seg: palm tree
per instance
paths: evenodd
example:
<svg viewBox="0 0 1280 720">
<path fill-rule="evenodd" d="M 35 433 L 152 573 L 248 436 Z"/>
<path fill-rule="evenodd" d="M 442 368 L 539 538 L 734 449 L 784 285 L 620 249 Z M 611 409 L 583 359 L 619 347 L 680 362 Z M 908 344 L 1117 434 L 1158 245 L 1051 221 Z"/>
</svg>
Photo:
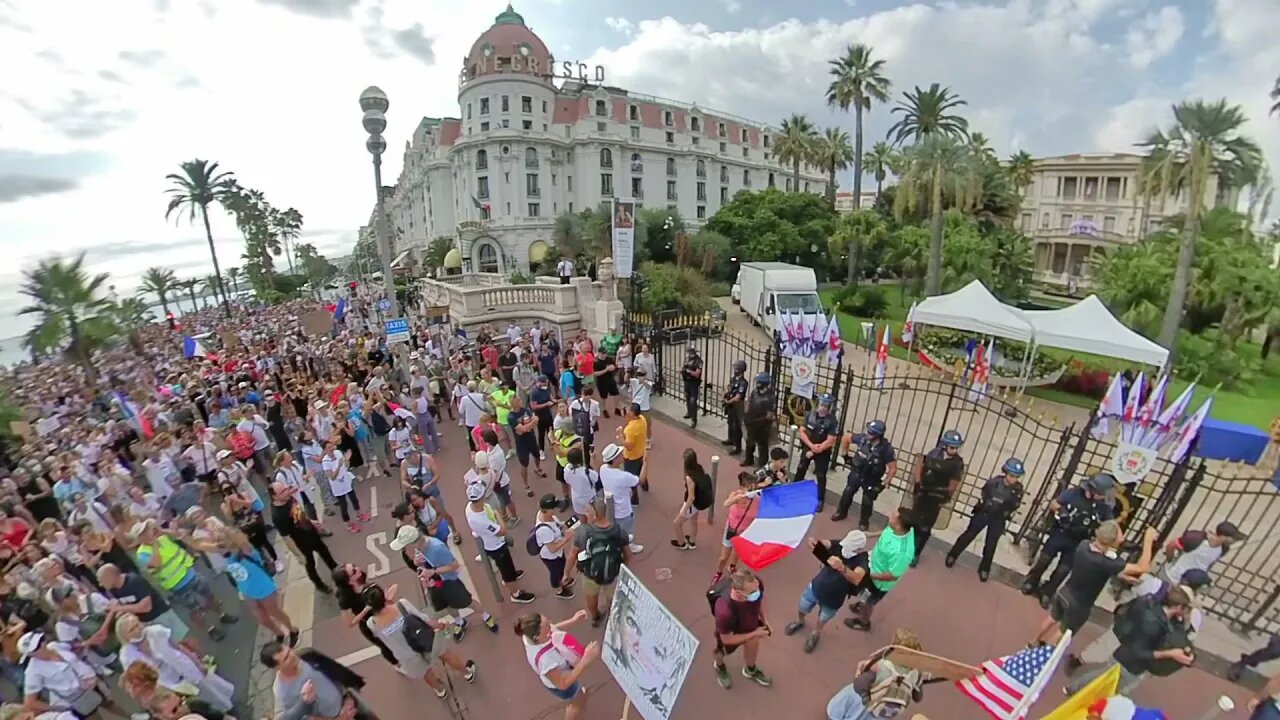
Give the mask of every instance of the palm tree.
<svg viewBox="0 0 1280 720">
<path fill-rule="evenodd" d="M 878 141 L 873 146 L 871 150 L 866 153 L 862 160 L 863 168 L 870 171 L 876 181 L 876 198 L 878 203 L 880 197 L 883 183 L 897 159 L 896 154 L 891 145 L 883 141 Z M 855 168 L 855 173 L 859 172 Z"/>
<path fill-rule="evenodd" d="M 1034 178 L 1035 168 L 1035 160 L 1027 151 L 1023 150 L 1009 156 L 1006 167 L 1006 173 L 1011 183 L 1020 195 Z"/>
<path fill-rule="evenodd" d="M 181 173 L 170 174 L 165 177 L 172 184 L 168 190 L 169 200 L 165 217 L 169 218 L 174 213 L 180 211 L 186 214 L 189 222 L 194 222 L 198 214 L 203 223 L 215 273 L 220 277 L 221 273 L 210 225 L 208 211 L 210 204 L 221 202 L 233 192 L 236 186 L 233 173 L 218 171 L 218 163 L 196 159 L 181 163 Z M 230 318 L 230 308 L 224 288 L 219 280 L 219 287 L 223 301 L 224 315 Z"/>
<path fill-rule="evenodd" d="M 926 91 L 917 86 L 911 91 L 904 92 L 901 100 L 890 112 L 901 116 L 890 128 L 886 136 L 895 145 L 900 145 L 907 141 L 918 142 L 928 136 L 939 134 L 959 139 L 968 137 L 968 124 L 966 118 L 951 112 L 968 104 L 948 88 L 934 82 Z"/>
<path fill-rule="evenodd" d="M 187 292 L 191 301 L 193 313 L 198 311 L 197 301 L 195 293 L 196 288 L 200 285 L 201 280 L 193 278 L 190 278 L 178 281 L 177 285 Z"/>
<path fill-rule="evenodd" d="M 992 159 L 996 158 L 994 150 L 990 146 L 989 138 L 983 133 L 974 131 L 976 132 L 971 133 L 968 139 L 970 150 L 975 156 L 985 159 Z"/>
<path fill-rule="evenodd" d="M 1260 147 L 1240 132 L 1247 118 L 1239 106 L 1229 105 L 1225 99 L 1214 102 L 1197 100 L 1175 104 L 1172 108 L 1176 123 L 1166 131 L 1158 130 L 1138 146 L 1148 149 L 1148 156 L 1143 167 L 1144 189 L 1155 198 L 1186 193 L 1189 200 L 1174 274 L 1157 341 L 1171 350 L 1175 349 L 1188 292 L 1209 180 L 1215 175 L 1220 185 L 1239 187 L 1249 184 L 1257 178 L 1264 162 Z"/>
<path fill-rule="evenodd" d="M 144 272 L 140 286 L 140 291 L 153 294 L 157 297 L 166 316 L 169 314 L 168 295 L 176 290 L 176 279 L 174 273 L 171 269 L 160 267 L 151 267 Z"/>
<path fill-rule="evenodd" d="M 238 267 L 229 267 L 226 274 L 226 280 L 233 284 L 233 292 L 238 295 L 239 293 L 238 280 L 241 275 L 241 269 Z"/>
<path fill-rule="evenodd" d="M 864 247 L 873 247 L 882 243 L 887 237 L 888 227 L 883 217 L 873 210 L 855 211 L 839 218 L 836 229 L 829 241 L 829 249 L 833 259 L 837 258 L 843 253 L 847 253 L 848 283 L 856 285 L 860 277 L 861 255 Z"/>
<path fill-rule="evenodd" d="M 91 276 L 84 266 L 84 253 L 69 261 L 57 257 L 41 260 L 35 268 L 23 271 L 23 282 L 18 291 L 32 302 L 18 311 L 18 315 L 35 315 L 38 323 L 24 336 L 24 345 L 36 355 L 46 355 L 55 350 L 61 350 L 81 364 L 91 381 L 96 381 L 97 373 L 91 359 L 92 351 L 110 339 L 114 327 L 110 317 L 112 303 L 101 294 L 108 279 L 107 273 Z"/>
<path fill-rule="evenodd" d="M 974 206 L 982 197 L 983 164 L 974 157 L 967 144 L 946 133 L 929 134 L 904 152 L 899 184 L 895 197 L 895 214 L 900 218 L 915 211 L 922 197 L 927 197 L 931 220 L 930 241 L 925 281 L 925 294 L 934 295 L 941 293 L 942 275 L 942 251 L 944 198 L 951 198 L 955 207 L 963 210 Z"/>
<path fill-rule="evenodd" d="M 131 297 L 122 300 L 112 306 L 111 315 L 116 326 L 128 335 L 128 341 L 135 351 L 141 352 L 145 349 L 139 331 L 154 320 L 148 308 L 148 303 L 141 297 Z"/>
<path fill-rule="evenodd" d="M 218 301 L 218 296 L 217 291 L 219 282 L 217 276 L 211 274 L 200 279 L 200 284 L 203 302 L 202 309 L 208 308 L 209 295 L 212 294 L 216 304 Z"/>
<path fill-rule="evenodd" d="M 847 47 L 844 55 L 836 60 L 829 61 L 831 81 L 827 90 L 827 102 L 830 107 L 837 107 L 846 112 L 853 106 L 855 115 L 854 150 L 853 207 L 855 211 L 860 209 L 860 202 L 863 168 L 863 112 L 870 109 L 872 100 L 882 103 L 889 102 L 890 82 L 883 74 L 885 64 L 883 60 L 873 59 L 871 46 L 863 44 L 852 44 Z"/>
<path fill-rule="evenodd" d="M 836 177 L 838 171 L 846 169 L 855 158 L 848 133 L 838 128 L 827 128 L 823 135 L 819 136 L 815 143 L 814 158 L 820 166 L 828 171 L 828 200 L 834 208 L 837 182 Z"/>
<path fill-rule="evenodd" d="M 1280 77 L 1277 77 L 1273 88 L 1270 93 L 1271 99 L 1275 101 L 1270 110 L 1270 114 L 1280 114 Z"/>
<path fill-rule="evenodd" d="M 300 237 L 303 220 L 301 213 L 292 207 L 286 210 L 274 212 L 272 225 L 275 235 L 283 242 L 285 254 L 291 274 L 296 274 L 294 254 L 290 249 L 290 245 Z"/>
<path fill-rule="evenodd" d="M 775 143 L 775 154 L 781 163 L 791 163 L 793 168 L 793 191 L 800 192 L 800 165 L 812 161 L 816 130 L 804 114 L 795 114 L 782 122 L 782 133 Z"/>
</svg>

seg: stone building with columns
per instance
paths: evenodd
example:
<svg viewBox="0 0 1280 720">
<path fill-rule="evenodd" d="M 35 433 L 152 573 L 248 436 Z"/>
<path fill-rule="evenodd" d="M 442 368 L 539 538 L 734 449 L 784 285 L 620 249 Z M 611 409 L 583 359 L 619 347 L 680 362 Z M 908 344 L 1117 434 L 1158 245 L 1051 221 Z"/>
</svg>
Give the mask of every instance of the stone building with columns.
<svg viewBox="0 0 1280 720">
<path fill-rule="evenodd" d="M 709 218 L 739 191 L 771 188 L 792 189 L 792 169 L 779 163 L 773 149 L 780 130 L 768 124 L 681 102 L 641 94 L 605 84 L 607 69 L 557 59 L 510 5 L 473 43 L 459 74 L 459 117 L 422 118 L 404 145 L 404 163 L 388 210 L 395 233 L 394 258 L 422 250 L 436 237 L 448 237 L 455 245 L 449 263 L 462 271 L 506 274 L 518 269 L 526 272 L 550 250 L 555 218 L 563 212 L 578 212 L 615 198 L 633 198 L 639 207 L 675 209 L 694 228 Z M 802 166 L 799 191 L 825 194 L 827 175 L 817 168 Z"/>
</svg>

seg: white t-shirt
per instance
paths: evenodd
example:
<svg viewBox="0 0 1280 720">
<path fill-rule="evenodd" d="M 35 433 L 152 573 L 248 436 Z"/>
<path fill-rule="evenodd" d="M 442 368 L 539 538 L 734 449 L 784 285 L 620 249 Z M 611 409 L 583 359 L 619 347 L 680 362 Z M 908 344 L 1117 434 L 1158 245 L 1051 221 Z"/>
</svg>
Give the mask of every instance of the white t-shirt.
<svg viewBox="0 0 1280 720">
<path fill-rule="evenodd" d="M 605 492 L 611 494 L 613 498 L 616 518 L 625 518 L 631 516 L 633 512 L 630 490 L 639 484 L 639 477 L 620 468 L 605 465 L 600 468 L 600 479 Z"/>
<path fill-rule="evenodd" d="M 236 460 L 218 471 L 217 478 L 219 482 L 230 482 L 235 488 L 237 493 L 253 501 L 261 502 L 261 497 L 254 486 L 249 481 L 249 472 L 247 467 L 243 462 Z"/>
<path fill-rule="evenodd" d="M 91 666 L 81 660 L 71 651 L 56 645 L 50 645 L 60 660 L 47 660 L 35 656 L 30 659 L 24 673 L 24 682 L 23 691 L 25 695 L 37 695 L 44 691 L 48 692 L 48 702 L 53 706 L 63 708 L 68 707 L 88 689 L 92 687 L 97 675 Z"/>
<path fill-rule="evenodd" d="M 574 270 L 574 266 L 572 262 L 566 259 L 563 259 L 557 265 L 557 272 L 560 277 L 572 277 Z"/>
<path fill-rule="evenodd" d="M 196 471 L 197 475 L 204 475 L 216 468 L 216 457 L 217 449 L 211 442 L 205 442 L 191 445 L 183 454 L 192 464 Z"/>
<path fill-rule="evenodd" d="M 506 470 L 507 463 L 505 451 L 499 446 L 490 447 L 487 453 L 490 473 L 496 480 L 498 487 L 506 487 L 510 485 L 511 479 Z"/>
<path fill-rule="evenodd" d="M 173 493 L 172 481 L 176 481 L 179 474 L 177 469 L 169 458 L 162 454 L 153 460 L 149 458 L 144 460 L 142 464 L 150 487 L 162 503 Z"/>
<path fill-rule="evenodd" d="M 572 668 L 566 657 L 549 641 L 545 643 L 531 643 L 528 639 L 524 639 L 524 644 L 527 660 L 530 666 L 537 674 L 544 685 L 549 688 L 557 687 L 546 675 L 550 672 L 558 669 L 567 671 Z"/>
<path fill-rule="evenodd" d="M 535 537 L 540 549 L 539 556 L 544 559 L 551 560 L 563 557 L 564 553 L 563 547 L 554 551 L 547 547 L 565 537 L 565 531 L 561 522 L 556 517 L 549 521 L 536 520 L 535 529 Z"/>
<path fill-rule="evenodd" d="M 332 415 L 328 415 L 316 414 L 312 419 L 312 424 L 317 440 L 322 444 L 332 436 L 335 426 L 335 422 Z"/>
<path fill-rule="evenodd" d="M 484 396 L 477 392 L 469 392 L 460 399 L 460 409 L 463 414 L 464 425 L 470 428 L 479 425 L 481 414 L 487 412 L 486 407 L 486 400 Z"/>
<path fill-rule="evenodd" d="M 110 532 L 112 527 L 108 518 L 108 509 L 103 503 L 88 500 L 84 511 L 73 508 L 68 515 L 69 525 L 74 525 L 82 521 L 88 521 L 92 528 L 99 532 Z"/>
<path fill-rule="evenodd" d="M 254 443 L 254 451 L 260 451 L 270 447 L 270 440 L 264 428 L 266 421 L 256 416 L 252 419 L 245 418 L 239 422 L 236 427 L 238 431 L 247 433 L 252 436 Z"/>
<path fill-rule="evenodd" d="M 411 432 L 407 426 L 403 427 L 393 428 L 388 436 L 397 458 L 403 460 L 408 454 L 411 448 Z"/>
<path fill-rule="evenodd" d="M 482 505 L 482 509 L 478 511 L 473 509 L 473 503 L 468 503 L 466 509 L 466 519 L 474 537 L 478 538 L 486 551 L 495 551 L 501 549 L 505 544 L 505 538 L 499 534 L 503 527 L 494 509 L 488 505 Z"/>
<path fill-rule="evenodd" d="M 352 491 L 355 476 L 349 469 L 345 457 L 336 450 L 333 454 L 325 455 L 322 462 L 322 467 L 327 477 L 332 494 L 336 497 L 344 496 Z"/>
<path fill-rule="evenodd" d="M 646 378 L 644 379 L 633 377 L 630 381 L 630 392 L 632 402 L 638 404 L 642 411 L 649 411 L 652 388 L 653 383 Z"/>
<path fill-rule="evenodd" d="M 1198 569 L 1206 571 L 1223 556 L 1224 550 L 1222 546 L 1213 546 L 1205 539 L 1191 551 L 1184 552 L 1165 568 L 1165 577 L 1175 583 L 1179 583 L 1186 572 L 1192 569 Z"/>
<path fill-rule="evenodd" d="M 517 325 L 508 325 L 506 331 L 506 335 L 509 341 L 513 344 L 517 342 L 523 333 L 521 328 Z"/>
<path fill-rule="evenodd" d="M 564 478 L 571 491 L 571 497 L 584 503 L 592 498 L 596 492 L 594 484 L 600 477 L 597 472 L 587 467 L 565 467 Z"/>
</svg>

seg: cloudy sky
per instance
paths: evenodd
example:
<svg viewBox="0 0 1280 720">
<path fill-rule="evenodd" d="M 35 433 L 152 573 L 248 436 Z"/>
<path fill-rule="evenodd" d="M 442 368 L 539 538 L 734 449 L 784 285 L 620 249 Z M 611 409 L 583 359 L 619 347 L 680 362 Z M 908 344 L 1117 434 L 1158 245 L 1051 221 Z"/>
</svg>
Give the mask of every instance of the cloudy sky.
<svg viewBox="0 0 1280 720">
<path fill-rule="evenodd" d="M 297 207 L 305 217 L 307 239 L 331 256 L 345 254 L 371 211 L 372 183 L 356 100 L 365 85 L 378 84 L 390 95 L 388 141 L 397 149 L 423 115 L 457 115 L 456 76 L 469 45 L 507 3 L 502 0 L 156 0 L 0 0 L 0 190 L 0 297 L 13 309 L 21 269 L 45 254 L 86 251 L 94 269 L 110 272 L 123 293 L 147 266 L 168 265 L 181 275 L 202 276 L 212 271 L 202 231 L 163 220 L 165 175 L 190 158 L 214 159 L 280 207 Z M 1001 156 L 1020 148 L 1036 154 L 1133 149 L 1134 141 L 1169 116 L 1169 103 L 1189 97 L 1226 98 L 1245 107 L 1272 163 L 1280 162 L 1280 118 L 1267 116 L 1267 93 L 1280 69 L 1280 48 L 1267 28 L 1280 28 L 1280 3 L 1275 0 L 1014 0 L 907 2 L 888 0 L 649 0 L 520 0 L 515 7 L 558 57 L 605 65 L 609 84 L 774 122 L 799 110 L 824 125 L 851 121 L 824 108 L 826 62 L 851 42 L 868 42 L 887 63 L 895 94 L 914 85 L 942 82 L 968 100 L 971 123 L 990 136 Z M 219 214 L 213 220 L 222 265 L 240 265 L 241 242 L 230 219 Z M 868 138 L 878 139 L 889 124 L 886 109 L 876 108 L 869 118 Z M 0 337 L 19 331 L 23 322 L 0 313 Z M 394 179 L 400 166 L 394 151 L 383 169 Z"/>
</svg>

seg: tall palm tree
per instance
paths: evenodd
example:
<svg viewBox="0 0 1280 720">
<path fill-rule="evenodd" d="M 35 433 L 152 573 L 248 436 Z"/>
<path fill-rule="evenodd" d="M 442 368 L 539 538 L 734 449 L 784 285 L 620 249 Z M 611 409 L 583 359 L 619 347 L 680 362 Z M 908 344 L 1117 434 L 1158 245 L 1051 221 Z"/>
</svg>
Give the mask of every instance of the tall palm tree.
<svg viewBox="0 0 1280 720">
<path fill-rule="evenodd" d="M 202 308 L 207 308 L 209 303 L 209 295 L 212 294 L 216 304 L 219 300 L 217 291 L 219 282 L 218 277 L 211 274 L 200 279 L 200 284 L 203 302 Z"/>
<path fill-rule="evenodd" d="M 289 247 L 300 237 L 303 220 L 301 213 L 292 207 L 286 210 L 274 212 L 272 216 L 274 233 L 283 243 L 283 248 L 291 274 L 296 274 L 294 254 Z"/>
<path fill-rule="evenodd" d="M 837 182 L 836 177 L 838 171 L 846 169 L 854 159 L 854 151 L 848 133 L 838 128 L 827 128 L 823 134 L 816 139 L 814 149 L 814 157 L 818 165 L 826 169 L 828 173 L 828 200 L 834 208 Z"/>
<path fill-rule="evenodd" d="M 890 82 L 883 74 L 885 61 L 872 58 L 872 48 L 864 44 L 852 44 L 847 47 L 844 55 L 838 59 L 829 61 L 831 81 L 828 87 L 826 96 L 829 107 L 837 107 L 846 112 L 853 106 L 855 115 L 854 148 L 853 206 L 855 211 L 860 208 L 860 202 L 863 168 L 863 112 L 870 109 L 872 101 L 883 103 L 889 102 Z"/>
<path fill-rule="evenodd" d="M 873 145 L 872 149 L 865 154 L 862 160 L 864 169 L 870 172 L 876 180 L 876 198 L 878 203 L 882 190 L 882 185 L 897 158 L 894 150 L 888 142 L 878 141 Z"/>
<path fill-rule="evenodd" d="M 181 173 L 168 174 L 165 178 L 172 184 L 167 191 L 169 199 L 165 217 L 167 219 L 176 212 L 186 213 L 189 222 L 194 222 L 198 214 L 203 223 L 215 274 L 222 277 L 210 225 L 208 211 L 211 204 L 222 201 L 231 194 L 236 186 L 232 172 L 219 171 L 217 162 L 196 159 L 181 163 Z M 223 301 L 224 315 L 230 318 L 230 306 L 226 298 L 225 288 L 218 281 Z"/>
<path fill-rule="evenodd" d="M 1176 104 L 1172 107 L 1175 123 L 1166 130 L 1158 130 L 1139 145 L 1149 151 L 1143 170 L 1144 190 L 1156 197 L 1186 193 L 1188 203 L 1173 280 L 1160 327 L 1158 342 L 1173 351 L 1176 347 L 1177 337 L 1187 299 L 1201 219 L 1205 209 L 1209 179 L 1215 175 L 1220 186 L 1241 187 L 1255 181 L 1265 163 L 1259 145 L 1240 131 L 1248 120 L 1241 108 L 1224 100 L 1213 102 L 1195 100 Z"/>
<path fill-rule="evenodd" d="M 1270 93 L 1271 99 L 1275 101 L 1270 110 L 1270 114 L 1276 114 L 1280 115 L 1280 76 L 1278 76 Z"/>
<path fill-rule="evenodd" d="M 970 150 L 975 156 L 985 159 L 995 159 L 995 151 L 991 148 L 989 138 L 983 133 L 975 131 L 969 135 L 968 141 Z"/>
<path fill-rule="evenodd" d="M 900 145 L 907 141 L 918 142 L 929 136 L 938 134 L 960 139 L 966 138 L 968 134 L 968 120 L 952 111 L 968 104 L 948 88 L 934 82 L 926 91 L 917 86 L 911 91 L 905 91 L 900 101 L 890 112 L 901 117 L 890 127 L 886 137 L 895 145 Z"/>
<path fill-rule="evenodd" d="M 775 144 L 775 152 L 779 161 L 783 163 L 791 163 L 793 168 L 793 191 L 800 192 L 800 165 L 812 161 L 816 132 L 814 125 L 802 114 L 794 114 L 783 122 L 781 128 L 782 132 Z"/>
<path fill-rule="evenodd" d="M 229 267 L 226 274 L 226 280 L 233 284 L 233 291 L 237 296 L 239 293 L 238 281 L 242 274 L 242 270 L 238 267 Z"/>
<path fill-rule="evenodd" d="M 169 315 L 168 296 L 176 290 L 176 278 L 172 269 L 160 267 L 151 267 L 144 272 L 139 289 L 143 292 L 154 294 L 158 299 L 165 314 Z"/>
<path fill-rule="evenodd" d="M 1006 173 L 1012 186 L 1021 194 L 1034 178 L 1035 168 L 1035 160 L 1026 150 L 1020 150 L 1009 157 L 1006 166 Z"/>
<path fill-rule="evenodd" d="M 58 257 L 41 260 L 36 267 L 22 272 L 23 282 L 18 291 L 32 303 L 18 310 L 18 315 L 35 315 L 38 323 L 24 337 L 24 345 L 36 355 L 46 355 L 56 350 L 62 350 L 81 365 L 91 381 L 96 381 L 97 372 L 92 361 L 92 351 L 111 339 L 113 325 L 110 317 L 112 303 L 102 294 L 109 276 L 105 273 L 91 276 L 84 266 L 84 254 L 67 261 Z"/>
<path fill-rule="evenodd" d="M 900 179 L 895 197 L 895 213 L 900 217 L 915 212 L 922 198 L 927 197 L 931 221 L 930 240 L 925 280 L 925 291 L 929 296 L 941 293 L 942 277 L 942 250 L 944 199 L 950 198 L 956 207 L 962 210 L 975 206 L 982 198 L 983 163 L 973 155 L 967 144 L 945 133 L 929 134 L 904 151 Z"/>
<path fill-rule="evenodd" d="M 178 285 L 188 293 L 192 308 L 192 312 L 198 312 L 198 307 L 195 293 L 196 289 L 200 284 L 201 280 L 194 278 L 188 278 L 178 282 Z"/>
</svg>

